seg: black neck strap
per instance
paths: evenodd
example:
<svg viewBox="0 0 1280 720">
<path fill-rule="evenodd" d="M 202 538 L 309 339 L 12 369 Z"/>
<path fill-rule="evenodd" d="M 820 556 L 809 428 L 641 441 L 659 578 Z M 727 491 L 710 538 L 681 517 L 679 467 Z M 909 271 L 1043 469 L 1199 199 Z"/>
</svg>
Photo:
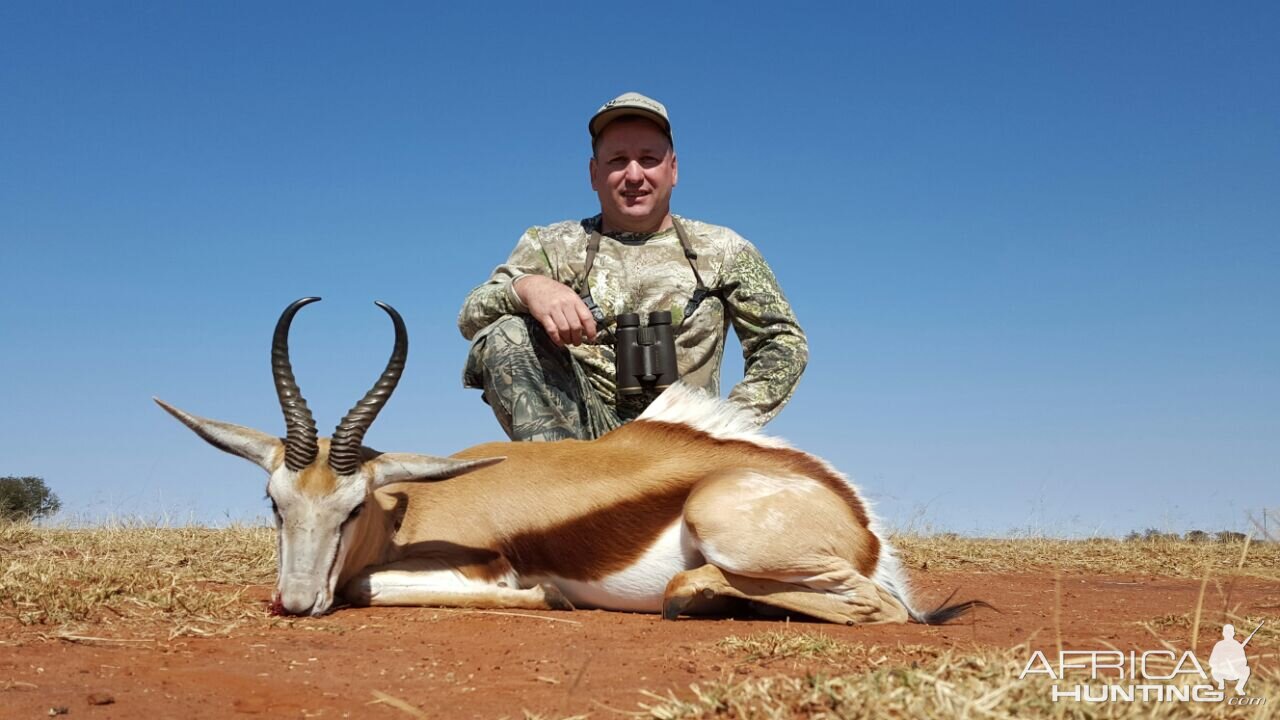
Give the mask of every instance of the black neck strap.
<svg viewBox="0 0 1280 720">
<path fill-rule="evenodd" d="M 696 266 L 697 253 L 693 249 L 689 236 L 679 219 L 672 216 L 672 222 L 685 256 L 695 277 L 696 285 L 694 292 L 684 310 L 682 324 L 693 314 L 704 299 L 713 292 L 703 281 Z M 583 290 L 580 296 L 598 324 L 604 323 L 605 317 L 592 298 L 590 286 L 590 275 L 600 244 L 601 236 L 598 227 L 592 230 L 588 241 L 583 273 Z"/>
</svg>

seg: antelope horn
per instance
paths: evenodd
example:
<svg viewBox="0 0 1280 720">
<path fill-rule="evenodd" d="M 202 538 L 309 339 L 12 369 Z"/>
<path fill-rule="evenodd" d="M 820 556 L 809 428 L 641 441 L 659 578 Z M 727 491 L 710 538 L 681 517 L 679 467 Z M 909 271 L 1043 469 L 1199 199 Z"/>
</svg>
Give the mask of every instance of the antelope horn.
<svg viewBox="0 0 1280 720">
<path fill-rule="evenodd" d="M 272 364 L 273 376 L 278 396 L 285 419 L 287 430 L 285 442 L 285 463 L 290 470 L 298 471 L 310 465 L 316 457 L 318 450 L 316 423 L 296 383 L 289 356 L 288 341 L 289 330 L 294 316 L 301 307 L 320 300 L 320 297 L 307 297 L 295 301 L 285 309 L 278 321 L 274 332 L 272 346 Z"/>
<path fill-rule="evenodd" d="M 336 428 L 332 438 L 329 456 L 329 465 L 337 475 L 346 475 L 355 471 L 361 463 L 361 448 L 364 436 L 396 387 L 405 366 L 407 355 L 407 333 L 404 322 L 398 312 L 390 306 L 380 301 L 375 303 L 391 317 L 395 330 L 394 347 L 385 369 L 377 382 L 361 401 L 350 410 Z"/>
</svg>

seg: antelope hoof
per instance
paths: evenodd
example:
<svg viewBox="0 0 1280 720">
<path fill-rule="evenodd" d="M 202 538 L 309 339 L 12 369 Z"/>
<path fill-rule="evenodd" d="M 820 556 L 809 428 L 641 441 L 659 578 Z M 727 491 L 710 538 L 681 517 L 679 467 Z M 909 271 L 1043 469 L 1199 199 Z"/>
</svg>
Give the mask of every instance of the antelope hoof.
<svg viewBox="0 0 1280 720">
<path fill-rule="evenodd" d="M 670 595 L 664 599 L 662 614 L 663 620 L 676 620 L 679 616 L 685 612 L 693 601 L 693 595 Z"/>
</svg>

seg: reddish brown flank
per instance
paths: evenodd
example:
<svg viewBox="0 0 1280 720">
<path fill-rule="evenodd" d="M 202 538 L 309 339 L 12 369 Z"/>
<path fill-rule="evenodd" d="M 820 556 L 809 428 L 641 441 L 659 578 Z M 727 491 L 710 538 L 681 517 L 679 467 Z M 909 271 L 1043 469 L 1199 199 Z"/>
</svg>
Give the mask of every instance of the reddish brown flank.
<svg viewBox="0 0 1280 720">
<path fill-rule="evenodd" d="M 737 468 L 779 477 L 802 476 L 817 480 L 843 500 L 862 529 L 868 528 L 868 511 L 850 486 L 825 463 L 801 451 L 787 448 L 767 448 L 745 440 L 720 439 L 685 425 L 644 419 L 624 426 L 596 441 L 546 444 L 493 443 L 469 449 L 459 457 L 508 456 L 508 461 L 476 474 L 510 473 L 516 468 L 528 472 L 527 483 L 575 482 L 588 497 L 596 492 L 592 479 L 614 478 L 618 482 L 600 483 L 613 489 L 608 495 L 601 494 L 598 506 L 588 515 L 570 518 L 509 537 L 498 550 L 509 559 L 520 574 L 546 574 L 586 581 L 601 579 L 634 563 L 668 527 L 677 522 L 692 488 L 709 475 Z M 873 533 L 865 532 L 856 557 L 848 559 L 865 575 L 871 577 L 878 562 L 880 543 Z M 585 477 L 565 478 L 562 473 L 572 467 Z M 618 488 L 631 488 L 633 493 L 618 495 Z M 618 477 L 623 467 L 629 477 Z"/>
</svg>

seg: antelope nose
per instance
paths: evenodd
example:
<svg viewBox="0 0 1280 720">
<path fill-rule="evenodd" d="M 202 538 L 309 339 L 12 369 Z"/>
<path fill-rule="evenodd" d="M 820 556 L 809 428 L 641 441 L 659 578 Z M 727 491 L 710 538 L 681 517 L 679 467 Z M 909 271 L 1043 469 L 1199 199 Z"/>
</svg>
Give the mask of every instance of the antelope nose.
<svg viewBox="0 0 1280 720">
<path fill-rule="evenodd" d="M 292 615 L 299 615 L 308 614 L 311 610 L 315 603 L 316 597 L 314 593 L 294 591 L 286 591 L 281 594 L 281 604 L 286 613 Z"/>
</svg>

